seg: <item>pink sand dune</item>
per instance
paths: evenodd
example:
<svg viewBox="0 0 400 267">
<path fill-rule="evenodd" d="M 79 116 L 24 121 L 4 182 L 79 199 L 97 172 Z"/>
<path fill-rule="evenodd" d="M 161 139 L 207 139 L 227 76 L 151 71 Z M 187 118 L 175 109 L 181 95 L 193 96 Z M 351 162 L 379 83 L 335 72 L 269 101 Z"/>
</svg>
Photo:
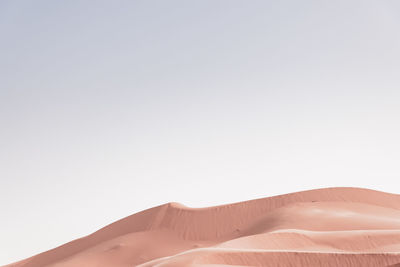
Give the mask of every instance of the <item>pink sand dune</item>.
<svg viewBox="0 0 400 267">
<path fill-rule="evenodd" d="M 97 267 L 174 267 L 198 267 L 283 266 L 400 266 L 400 196 L 366 189 L 352 188 L 328 188 L 294 193 L 214 207 L 194 209 L 175 203 L 169 203 L 137 213 L 114 223 L 90 235 L 19 262 L 6 267 L 70 267 L 74 266 Z"/>
</svg>

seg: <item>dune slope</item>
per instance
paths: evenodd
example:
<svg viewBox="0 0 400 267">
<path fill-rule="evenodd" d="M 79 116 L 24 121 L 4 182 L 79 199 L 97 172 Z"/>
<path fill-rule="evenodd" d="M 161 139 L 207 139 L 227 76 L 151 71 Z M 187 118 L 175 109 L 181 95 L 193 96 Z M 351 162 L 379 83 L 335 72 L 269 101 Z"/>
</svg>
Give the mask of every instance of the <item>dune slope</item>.
<svg viewBox="0 0 400 267">
<path fill-rule="evenodd" d="M 134 266 L 146 267 L 189 266 L 195 267 L 250 266 L 399 266 L 400 262 L 400 196 L 366 189 L 354 188 L 327 188 L 300 192 L 213 207 L 196 209 L 186 207 L 176 203 L 170 203 L 137 213 L 114 223 L 90 235 L 16 263 L 6 267 L 69 267 L 76 266 L 99 267 L 113 266 L 117 267 Z"/>
</svg>

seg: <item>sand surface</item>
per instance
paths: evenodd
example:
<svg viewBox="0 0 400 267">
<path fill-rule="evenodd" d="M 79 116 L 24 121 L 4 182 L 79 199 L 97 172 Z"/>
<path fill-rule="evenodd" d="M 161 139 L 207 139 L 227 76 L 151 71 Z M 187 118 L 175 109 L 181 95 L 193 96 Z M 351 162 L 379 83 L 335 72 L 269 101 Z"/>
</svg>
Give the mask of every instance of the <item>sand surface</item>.
<svg viewBox="0 0 400 267">
<path fill-rule="evenodd" d="M 355 188 L 329 188 L 300 192 L 220 206 L 196 209 L 186 207 L 177 203 L 169 203 L 137 213 L 114 223 L 90 235 L 16 263 L 6 267 L 70 267 L 74 266 L 97 267 L 184 267 L 204 267 L 283 266 L 400 266 L 400 196 L 371 190 Z"/>
</svg>

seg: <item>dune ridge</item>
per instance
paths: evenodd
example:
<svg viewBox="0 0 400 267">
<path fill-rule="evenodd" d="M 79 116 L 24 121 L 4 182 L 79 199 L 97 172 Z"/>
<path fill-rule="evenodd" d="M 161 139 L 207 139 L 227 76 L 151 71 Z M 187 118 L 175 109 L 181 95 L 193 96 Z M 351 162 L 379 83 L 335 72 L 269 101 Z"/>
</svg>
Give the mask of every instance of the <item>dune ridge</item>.
<svg viewBox="0 0 400 267">
<path fill-rule="evenodd" d="M 169 203 L 134 214 L 109 225 L 85 237 L 73 241 L 51 250 L 5 267 L 70 267 L 74 266 L 103 267 L 109 266 L 124 267 L 189 266 L 194 267 L 237 266 L 399 266 L 400 262 L 400 195 L 359 188 L 326 188 L 299 192 L 205 208 L 190 208 L 178 203 Z"/>
</svg>

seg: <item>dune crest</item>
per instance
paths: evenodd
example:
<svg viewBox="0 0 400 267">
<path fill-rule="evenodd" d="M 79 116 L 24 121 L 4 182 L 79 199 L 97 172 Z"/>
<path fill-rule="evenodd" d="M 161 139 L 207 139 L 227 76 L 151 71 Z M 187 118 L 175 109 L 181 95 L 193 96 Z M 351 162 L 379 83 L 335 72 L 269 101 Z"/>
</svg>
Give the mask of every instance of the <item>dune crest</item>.
<svg viewBox="0 0 400 267">
<path fill-rule="evenodd" d="M 193 267 L 254 266 L 400 266 L 400 195 L 359 188 L 327 188 L 305 191 L 207 208 L 190 208 L 178 203 L 169 203 L 140 212 L 113 223 L 92 234 L 22 261 L 9 265 L 5 267 L 71 267 L 75 266 L 100 267 L 112 266 L 119 267 L 166 267 L 173 266 L 178 267 L 189 266 Z"/>
</svg>

